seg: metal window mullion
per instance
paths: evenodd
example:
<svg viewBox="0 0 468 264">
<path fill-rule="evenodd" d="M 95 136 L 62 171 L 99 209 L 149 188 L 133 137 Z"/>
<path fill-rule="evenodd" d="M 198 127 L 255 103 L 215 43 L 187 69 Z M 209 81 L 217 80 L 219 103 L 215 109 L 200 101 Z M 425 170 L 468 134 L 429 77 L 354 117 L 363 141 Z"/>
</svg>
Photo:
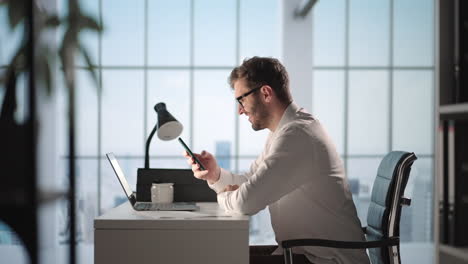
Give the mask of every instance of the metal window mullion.
<svg viewBox="0 0 468 264">
<path fill-rule="evenodd" d="M 240 141 L 240 131 L 239 116 L 237 113 L 237 109 L 238 107 L 236 103 L 235 106 L 234 112 L 235 118 L 235 130 L 234 149 L 235 157 L 234 171 L 238 172 L 239 170 L 239 163 Z M 236 36 L 235 59 L 236 65 L 240 65 L 240 0 L 236 0 Z"/>
<path fill-rule="evenodd" d="M 366 71 L 375 70 L 387 70 L 391 69 L 398 70 L 434 70 L 434 66 L 393 66 L 395 65 L 389 66 L 351 66 L 347 65 L 349 66 L 315 66 L 314 69 L 319 70 L 347 70 L 345 69 L 354 70 L 368 70 Z"/>
<path fill-rule="evenodd" d="M 432 131 L 434 131 L 432 137 L 432 145 L 431 149 L 432 157 L 431 167 L 432 173 L 432 189 L 431 202 L 429 205 L 430 209 L 432 205 L 432 215 L 434 219 L 436 215 L 433 210 L 439 206 L 438 188 L 437 177 L 438 173 L 437 172 L 438 160 L 441 157 L 434 157 L 437 150 L 436 142 L 438 130 L 441 120 L 439 120 L 438 110 L 439 108 L 439 97 L 437 93 L 439 89 L 437 85 L 438 78 L 436 75 L 435 65 L 436 66 L 438 44 L 437 39 L 439 34 L 438 31 L 438 1 L 433 1 L 433 16 L 432 20 L 433 24 L 433 50 L 432 63 L 433 69 L 431 70 L 432 74 L 432 102 L 434 107 L 432 107 L 432 112 L 433 122 Z M 433 228 L 429 230 L 429 240 L 435 241 L 439 241 L 439 232 L 435 229 L 439 227 L 440 221 L 432 219 Z M 440 245 L 436 244 L 436 250 L 438 251 Z M 427 221 L 431 222 L 430 217 Z M 437 259 L 436 263 L 440 262 Z"/>
<path fill-rule="evenodd" d="M 101 195 L 102 175 L 101 173 L 102 161 L 99 157 L 102 150 L 102 139 L 101 135 L 102 131 L 102 97 L 103 83 L 102 78 L 103 80 L 102 69 L 102 32 L 98 32 L 98 68 L 99 76 L 98 80 L 99 84 L 98 95 L 98 123 L 97 125 L 98 129 L 97 133 L 98 139 L 97 138 L 98 143 L 97 150 L 97 164 L 98 162 L 97 171 L 98 175 L 97 180 L 98 191 L 97 192 L 97 196 L 98 202 L 97 200 L 98 215 L 102 215 L 101 200 Z M 99 25 L 103 26 L 102 11 L 102 1 L 104 0 L 99 0 L 99 6 L 98 10 L 99 16 Z"/>
<path fill-rule="evenodd" d="M 143 100 L 143 118 L 144 116 L 143 125 L 143 140 L 142 144 L 144 150 L 145 149 L 146 141 L 146 134 L 148 130 L 148 121 L 147 123 L 148 117 L 148 112 L 147 114 L 148 104 L 147 100 L 148 96 L 148 0 L 144 0 L 144 38 L 143 44 L 144 58 L 143 57 L 144 64 L 143 71 L 144 75 Z"/>
<path fill-rule="evenodd" d="M 189 135 L 190 139 L 189 144 L 193 149 L 194 143 L 194 113 L 193 115 L 194 109 L 194 14 L 195 16 L 194 0 L 190 0 L 190 12 L 189 35 L 190 33 L 189 58 L 189 120 L 190 128 Z"/>
<path fill-rule="evenodd" d="M 431 162 L 433 191 L 432 200 L 432 205 L 438 205 L 437 185 L 436 180 L 437 174 L 436 169 L 437 159 L 435 156 L 436 150 L 436 141 L 438 128 L 440 124 L 439 121 L 438 109 L 439 101 L 438 102 L 439 96 L 435 93 L 437 93 L 437 84 L 438 76 L 437 78 L 435 68 L 436 60 L 437 38 L 438 34 L 437 29 L 438 29 L 437 16 L 438 4 L 436 0 L 433 3 L 433 44 L 434 42 L 433 48 L 432 67 L 433 65 L 432 74 L 432 99 L 433 105 L 432 109 L 433 123 L 432 131 L 434 131 L 433 136 L 431 152 L 433 157 Z M 433 230 L 439 225 L 434 225 L 436 226 L 430 232 L 431 239 L 433 239 L 433 241 L 437 241 L 439 239 L 438 234 Z M 435 222 L 433 219 L 433 223 L 437 224 L 437 219 Z M 435 206 L 432 208 L 436 208 Z"/>
<path fill-rule="evenodd" d="M 159 66 L 149 65 L 145 67 L 144 65 L 139 66 L 131 65 L 107 65 L 105 66 L 99 66 L 102 68 L 106 70 L 141 70 L 147 68 L 145 69 L 152 70 L 232 70 L 232 66 L 192 66 Z M 80 69 L 86 69 L 86 70 L 99 67 L 96 65 L 91 66 L 93 67 L 81 66 L 75 66 L 75 68 Z"/>
<path fill-rule="evenodd" d="M 347 156 L 339 155 L 344 158 L 363 159 L 381 158 L 385 156 L 385 152 L 380 154 L 351 154 Z M 76 157 L 77 159 L 84 160 L 91 160 L 102 159 L 106 162 L 108 160 L 103 157 L 98 155 L 81 155 Z M 158 155 L 158 159 L 184 159 L 184 157 L 179 155 Z M 119 155 L 119 159 L 144 159 L 144 156 L 136 155 L 127 155 L 125 156 Z M 230 155 L 232 157 L 242 159 L 250 159 L 257 158 L 257 155 L 240 155 L 236 156 Z M 418 154 L 418 158 L 433 158 L 435 154 Z M 66 160 L 70 159 L 68 155 L 65 155 L 60 157 L 60 159 Z"/>
<path fill-rule="evenodd" d="M 311 14 L 312 18 L 311 19 L 311 35 L 312 41 L 311 43 L 312 49 L 311 72 L 311 95 L 310 99 L 311 101 L 311 107 L 310 111 L 313 113 L 315 113 L 314 109 L 315 107 L 313 99 L 314 99 L 314 80 L 315 70 L 314 72 L 315 67 L 314 62 L 315 62 L 313 54 L 314 52 L 314 43 L 313 39 L 315 26 L 314 28 L 315 20 L 314 12 L 312 10 Z"/>
<path fill-rule="evenodd" d="M 389 55 L 389 67 L 390 65 L 389 74 L 389 110 L 388 117 L 389 115 L 388 126 L 389 124 L 388 132 L 389 130 L 388 139 L 388 152 L 392 151 L 393 143 L 393 94 L 394 96 L 393 82 L 394 64 L 393 60 L 394 38 L 394 0 L 390 0 L 389 17 Z"/>
<path fill-rule="evenodd" d="M 344 160 L 345 174 L 348 175 L 348 134 L 349 128 L 348 130 L 349 96 L 349 34 L 350 14 L 349 1 L 351 0 L 346 0 L 345 3 L 345 33 L 344 31 L 345 36 L 345 40 L 344 55 L 345 59 L 344 68 L 344 90 L 345 88 L 344 95 L 345 98 L 344 103 L 344 148 L 343 152 Z"/>
</svg>

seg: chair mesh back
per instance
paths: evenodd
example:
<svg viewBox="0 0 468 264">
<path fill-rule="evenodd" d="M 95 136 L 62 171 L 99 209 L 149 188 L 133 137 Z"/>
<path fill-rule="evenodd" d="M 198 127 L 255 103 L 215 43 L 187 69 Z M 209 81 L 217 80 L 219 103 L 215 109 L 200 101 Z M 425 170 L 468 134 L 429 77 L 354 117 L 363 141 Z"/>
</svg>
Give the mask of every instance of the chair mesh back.
<svg viewBox="0 0 468 264">
<path fill-rule="evenodd" d="M 367 226 L 366 233 L 368 241 L 379 240 L 383 238 L 388 238 L 389 234 L 389 215 L 392 208 L 394 199 L 398 199 L 395 222 L 393 233 L 394 236 L 399 236 L 399 225 L 401 209 L 400 199 L 402 196 L 408 180 L 411 165 L 416 158 L 412 153 L 397 151 L 392 151 L 384 157 L 379 166 L 376 178 L 374 182 L 371 197 L 367 218 Z M 389 253 L 387 249 L 383 250 L 379 248 L 369 249 L 370 259 L 373 264 L 390 263 Z M 395 194 L 397 180 L 399 171 L 402 171 L 399 194 Z M 411 154 L 414 158 L 404 164 L 404 162 Z"/>
</svg>

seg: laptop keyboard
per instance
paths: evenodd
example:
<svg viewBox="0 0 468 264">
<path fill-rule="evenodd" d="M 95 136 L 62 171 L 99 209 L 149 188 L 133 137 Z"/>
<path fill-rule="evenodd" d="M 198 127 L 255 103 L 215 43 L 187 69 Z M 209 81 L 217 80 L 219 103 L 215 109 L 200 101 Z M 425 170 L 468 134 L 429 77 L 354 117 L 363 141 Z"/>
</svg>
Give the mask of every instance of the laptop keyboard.
<svg viewBox="0 0 468 264">
<path fill-rule="evenodd" d="M 137 210 L 147 211 L 152 210 L 170 211 L 171 210 L 193 210 L 195 209 L 193 205 L 192 204 L 184 203 L 138 203 L 134 205 Z"/>
</svg>

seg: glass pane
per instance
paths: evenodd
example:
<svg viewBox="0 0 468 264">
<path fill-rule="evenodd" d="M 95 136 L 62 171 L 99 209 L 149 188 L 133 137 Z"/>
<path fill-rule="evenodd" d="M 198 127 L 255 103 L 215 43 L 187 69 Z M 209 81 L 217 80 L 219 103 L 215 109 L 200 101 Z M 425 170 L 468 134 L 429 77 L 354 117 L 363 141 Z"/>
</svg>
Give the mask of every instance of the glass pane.
<svg viewBox="0 0 468 264">
<path fill-rule="evenodd" d="M 333 71 L 315 70 L 313 77 L 313 91 L 312 104 L 313 108 L 312 113 L 322 124 L 328 132 L 336 146 L 338 153 L 343 154 L 344 152 L 344 116 L 345 112 L 344 79 L 344 71 L 338 70 Z"/>
<path fill-rule="evenodd" d="M 76 232 L 78 263 L 92 263 L 94 258 L 94 219 L 98 214 L 97 202 L 98 178 L 98 159 L 76 159 L 76 166 Z M 39 211 L 40 225 L 40 241 L 41 245 L 40 255 L 41 263 L 68 263 L 69 254 L 69 231 L 70 233 L 68 200 L 62 199 L 56 202 L 47 203 L 41 206 Z M 64 158 L 59 161 L 58 175 L 68 175 L 68 160 Z M 68 177 L 62 177 L 56 180 L 50 185 L 55 185 L 68 186 Z M 46 189 L 52 189 L 53 186 L 47 186 Z"/>
<path fill-rule="evenodd" d="M 187 165 L 186 158 L 180 154 L 183 150 L 182 146 L 176 141 L 178 140 L 174 140 L 173 143 L 177 143 L 180 153 L 177 155 L 170 155 L 162 157 L 157 157 L 155 158 L 150 156 L 150 167 L 153 168 L 165 168 L 172 169 L 176 168 L 181 169 L 191 169 L 191 166 Z"/>
<path fill-rule="evenodd" d="M 407 0 L 396 0 L 394 3 L 394 64 L 397 66 L 433 66 L 434 64 L 434 14 L 434 5 L 433 1 L 421 0 L 405 1 Z"/>
<path fill-rule="evenodd" d="M 190 0 L 167 1 L 157 0 L 155 1 L 148 1 L 148 61 L 150 65 L 189 65 L 190 53 Z"/>
<path fill-rule="evenodd" d="M 194 2 L 194 58 L 196 66 L 217 65 L 232 66 L 236 64 L 235 48 L 236 40 L 236 1 L 232 0 L 219 1 L 213 0 L 198 0 Z"/>
<path fill-rule="evenodd" d="M 248 57 L 259 56 L 280 57 L 280 32 L 279 28 L 281 27 L 280 20 L 280 0 L 256 0 L 258 1 L 240 0 L 240 56 L 239 61 L 241 61 Z"/>
<path fill-rule="evenodd" d="M 39 238 L 42 246 L 39 252 L 40 263 L 65 263 L 69 262 L 69 254 L 70 230 L 69 219 L 70 219 L 68 199 L 65 197 L 56 201 L 42 204 L 38 209 L 39 227 Z M 46 190 L 67 192 L 69 185 L 68 157 L 61 156 L 56 160 L 55 167 L 48 168 L 48 171 L 43 171 L 40 180 L 40 184 Z M 66 126 L 63 123 L 59 126 Z M 79 164 L 76 164 L 78 169 Z M 78 171 L 76 175 L 80 173 Z"/>
<path fill-rule="evenodd" d="M 348 158 L 347 167 L 347 176 L 355 205 L 356 205 L 357 212 L 362 226 L 367 226 L 367 216 L 368 208 L 370 203 L 372 188 L 375 178 L 377 174 L 378 167 L 383 157 L 377 156 L 374 158 Z"/>
<path fill-rule="evenodd" d="M 350 65 L 357 66 L 387 66 L 389 63 L 389 1 L 361 0 L 350 1 L 350 26 L 349 53 Z"/>
<path fill-rule="evenodd" d="M 117 178 L 110 164 L 104 156 L 101 160 L 102 164 L 101 169 L 101 214 L 103 214 L 107 211 L 125 202 L 128 202 L 128 199 Z M 116 155 L 116 158 L 129 184 L 133 191 L 136 191 L 136 181 L 137 169 L 142 167 L 144 164 L 144 158 L 129 158 L 122 156 Z"/>
<path fill-rule="evenodd" d="M 12 58 L 13 58 L 21 43 L 22 35 L 24 34 L 23 29 L 23 23 L 19 24 L 12 30 L 10 27 L 6 5 L 0 5 L 0 39 L 4 40 L 0 42 L 0 66 L 5 65 L 9 65 Z M 3 41 L 7 39 L 9 41 Z"/>
<path fill-rule="evenodd" d="M 98 182 L 98 159 L 85 160 L 79 159 L 76 164 L 77 166 L 77 171 L 76 208 L 76 238 L 78 242 L 79 263 L 93 263 L 94 259 L 94 218 L 98 216 L 97 200 Z"/>
<path fill-rule="evenodd" d="M 271 225 L 271 220 L 269 211 L 268 207 L 252 216 L 251 215 L 249 226 L 249 245 L 277 245 L 273 229 Z M 245 172 L 249 170 L 251 164 L 256 158 L 239 158 L 239 172 Z"/>
<path fill-rule="evenodd" d="M 271 225 L 271 218 L 268 207 L 251 216 L 249 224 L 249 245 L 276 245 L 275 235 L 273 229 Z"/>
<path fill-rule="evenodd" d="M 157 122 L 157 114 L 154 109 L 155 105 L 160 102 L 165 102 L 168 111 L 184 126 L 181 136 L 186 143 L 190 142 L 190 82 L 189 80 L 190 76 L 188 71 L 178 71 L 162 70 L 158 71 L 149 71 L 148 78 L 148 87 L 149 87 L 147 99 L 147 131 L 146 135 L 149 135 Z M 183 157 L 182 155 L 183 149 L 177 140 L 167 141 L 161 141 L 155 134 L 150 147 L 150 156 L 166 156 L 170 155 Z M 185 161 L 181 166 L 186 166 Z"/>
<path fill-rule="evenodd" d="M 76 106 L 76 131 L 77 155 L 97 155 L 98 139 L 98 88 L 96 83 L 91 78 L 89 71 L 79 70 L 76 71 L 77 75 L 76 84 L 77 90 L 76 99 L 77 97 Z"/>
<path fill-rule="evenodd" d="M 412 199 L 411 207 L 403 207 L 400 225 L 400 229 L 402 249 L 401 253 L 402 259 L 405 263 L 432 263 L 434 259 L 433 228 L 433 165 L 433 158 L 420 157 L 413 164 L 407 187 L 404 196 Z"/>
<path fill-rule="evenodd" d="M 89 155 L 93 156 L 97 155 L 98 143 L 98 95 L 99 89 L 87 70 L 81 70 L 79 69 L 75 71 L 76 75 L 75 83 L 76 87 L 75 133 L 76 154 L 77 156 Z M 59 73 L 56 89 L 58 101 L 56 109 L 60 124 L 57 129 L 57 144 L 60 156 L 68 156 L 68 119 L 68 95 L 67 88 L 64 87 L 63 75 Z"/>
<path fill-rule="evenodd" d="M 68 155 L 68 138 L 67 140 L 68 134 L 68 116 L 67 89 L 65 86 L 64 78 L 63 74 L 57 74 L 57 82 L 56 86 L 57 98 L 57 104 L 56 111 L 58 120 L 57 133 L 57 147 L 60 157 L 63 158 Z M 81 78 L 77 75 L 78 80 L 77 83 L 78 86 Z M 81 107 L 79 103 L 77 103 L 77 108 Z M 80 75 L 78 71 L 74 71 L 79 75 Z"/>
<path fill-rule="evenodd" d="M 404 196 L 413 199 L 410 207 L 404 207 L 402 214 L 401 225 L 401 241 L 426 242 L 432 241 L 432 223 L 433 219 L 432 208 L 433 204 L 432 200 L 433 194 L 433 158 L 420 157 L 413 164 L 408 183 Z"/>
<path fill-rule="evenodd" d="M 402 263 L 435 263 L 435 258 L 436 260 L 435 253 L 437 252 L 433 241 L 431 242 L 406 242 L 400 241 L 400 251 Z M 439 257 L 438 252 L 437 254 L 437 258 Z M 401 230 L 400 233 L 401 235 Z"/>
<path fill-rule="evenodd" d="M 388 150 L 389 128 L 389 113 L 389 106 L 388 71 L 350 71 L 349 78 L 349 87 L 348 134 L 348 154 L 385 154 Z"/>
<path fill-rule="evenodd" d="M 236 107 L 233 92 L 226 81 L 230 71 L 220 70 L 215 71 L 195 71 L 194 76 L 194 99 L 193 126 L 194 135 L 193 144 L 195 152 L 200 152 L 205 149 L 211 153 L 215 153 L 216 145 L 220 142 L 230 142 L 232 147 L 236 142 L 234 141 L 235 121 L 235 113 Z"/>
<path fill-rule="evenodd" d="M 235 166 L 235 159 L 233 159 L 234 155 L 234 147 L 232 142 L 230 141 L 217 141 L 215 144 L 215 150 L 214 154 L 216 158 L 218 165 L 222 168 L 229 171 L 233 171 L 233 170 Z"/>
<path fill-rule="evenodd" d="M 102 0 L 103 16 L 103 24 L 104 28 L 102 42 L 102 61 L 103 65 L 143 65 L 144 51 L 144 1 L 110 0 Z"/>
<path fill-rule="evenodd" d="M 393 112 L 393 126 L 392 128 L 393 144 L 392 148 L 396 150 L 403 150 L 420 154 L 433 154 L 433 119 L 434 114 L 433 77 L 432 71 L 394 71 Z"/>
<path fill-rule="evenodd" d="M 343 66 L 345 59 L 345 0 L 330 0 L 326 1 L 318 1 L 313 8 L 313 58 L 315 66 Z"/>
<path fill-rule="evenodd" d="M 39 254 L 39 263 L 69 263 L 69 227 L 66 223 L 68 220 L 68 202 L 64 199 L 60 199 L 60 200 L 43 204 L 38 208 L 39 228 L 39 241 L 40 245 Z M 68 184 L 60 180 L 56 182 L 63 185 Z M 58 163 L 66 163 L 62 161 Z M 9 262 L 13 264 L 17 262 Z"/>
<path fill-rule="evenodd" d="M 245 156 L 241 156 L 243 157 L 239 157 L 239 166 L 238 170 L 233 173 L 237 173 L 239 174 L 243 173 L 248 172 L 252 163 L 254 162 L 257 157 L 258 156 L 251 156 L 247 157 Z"/>
<path fill-rule="evenodd" d="M 97 156 L 98 140 L 98 88 L 92 79 L 89 72 L 85 70 L 76 70 L 76 82 L 75 80 L 76 89 L 75 131 L 76 135 L 75 143 L 76 145 L 76 155 L 80 156 L 87 155 Z M 61 73 L 58 77 L 58 86 L 56 90 L 58 95 L 57 115 L 61 121 L 57 131 L 58 137 L 57 143 L 60 155 L 67 156 L 68 154 L 68 122 L 69 118 L 68 113 L 68 95 L 67 88 L 64 87 L 63 76 Z"/>
<path fill-rule="evenodd" d="M 26 73 L 22 73 L 17 77 L 16 86 L 16 104 L 17 104 L 15 113 L 14 114 L 15 121 L 19 124 L 23 124 L 28 120 L 29 106 L 29 81 Z"/>
<path fill-rule="evenodd" d="M 102 126 L 101 135 L 102 153 L 113 152 L 117 155 L 131 155 L 144 156 L 144 144 L 146 136 L 143 130 L 144 126 L 144 116 L 143 111 L 145 111 L 143 102 L 144 98 L 143 93 L 143 71 L 104 70 L 103 75 L 102 114 Z"/>
<path fill-rule="evenodd" d="M 2 259 L 2 262 L 7 263 L 15 263 L 21 264 L 26 263 L 30 263 L 29 255 L 25 247 L 19 237 L 6 222 L 0 221 L 0 255 Z"/>
<path fill-rule="evenodd" d="M 248 120 L 248 116 L 243 115 L 239 117 L 239 155 L 252 155 L 256 156 L 260 154 L 263 150 L 266 142 L 267 137 L 270 132 L 267 128 L 260 131 L 254 131 L 251 124 Z"/>
</svg>

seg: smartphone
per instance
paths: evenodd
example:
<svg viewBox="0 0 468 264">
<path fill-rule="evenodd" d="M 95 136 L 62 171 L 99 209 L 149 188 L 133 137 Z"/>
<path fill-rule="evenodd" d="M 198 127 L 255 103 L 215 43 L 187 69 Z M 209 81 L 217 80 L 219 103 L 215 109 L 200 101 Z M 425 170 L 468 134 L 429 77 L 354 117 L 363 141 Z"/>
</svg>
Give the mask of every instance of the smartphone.
<svg viewBox="0 0 468 264">
<path fill-rule="evenodd" d="M 201 171 L 206 170 L 204 166 L 203 165 L 193 153 L 181 138 L 179 136 L 178 140 L 187 152 L 195 161 L 200 167 L 200 169 Z"/>
</svg>

